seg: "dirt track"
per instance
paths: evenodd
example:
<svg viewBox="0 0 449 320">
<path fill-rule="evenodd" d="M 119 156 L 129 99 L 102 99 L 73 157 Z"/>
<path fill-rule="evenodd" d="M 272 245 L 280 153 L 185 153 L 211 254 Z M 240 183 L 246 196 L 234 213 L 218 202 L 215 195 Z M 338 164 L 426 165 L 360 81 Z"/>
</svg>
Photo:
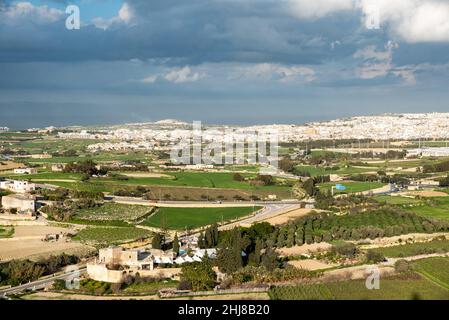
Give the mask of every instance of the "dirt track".
<svg viewBox="0 0 449 320">
<path fill-rule="evenodd" d="M 15 226 L 15 232 L 13 238 L 3 239 L 0 240 L 0 261 L 8 261 L 14 259 L 23 259 L 21 258 L 37 259 L 41 257 L 45 257 L 51 254 L 67 253 L 80 254 L 93 249 L 77 242 L 66 242 L 64 238 L 58 241 L 50 242 L 42 241 L 46 234 L 66 233 L 70 231 L 69 229 L 45 226 Z"/>
</svg>

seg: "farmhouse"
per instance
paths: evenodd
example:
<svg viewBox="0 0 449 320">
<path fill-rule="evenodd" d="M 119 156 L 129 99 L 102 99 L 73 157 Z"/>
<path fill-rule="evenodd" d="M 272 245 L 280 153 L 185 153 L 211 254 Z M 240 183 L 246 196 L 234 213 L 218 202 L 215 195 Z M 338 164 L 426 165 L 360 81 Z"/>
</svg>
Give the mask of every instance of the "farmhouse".
<svg viewBox="0 0 449 320">
<path fill-rule="evenodd" d="M 155 249 L 150 249 L 145 251 L 133 250 L 125 250 L 120 247 L 112 247 L 99 250 L 99 258 L 93 263 L 87 264 L 87 272 L 90 278 L 99 281 L 115 283 L 119 283 L 123 282 L 126 276 L 134 276 L 138 273 L 141 277 L 159 277 L 172 278 L 178 275 L 181 269 L 177 268 L 161 268 L 162 265 L 181 265 L 186 263 L 199 262 L 206 256 L 212 259 L 216 258 L 216 249 L 199 249 L 194 251 L 191 255 L 183 254 L 175 259 L 175 254 L 171 251 L 166 251 Z"/>
<path fill-rule="evenodd" d="M 36 174 L 38 172 L 36 168 L 16 168 L 18 169 L 14 169 L 14 173 L 17 174 Z"/>
<path fill-rule="evenodd" d="M 65 166 L 65 164 L 53 164 L 51 167 L 52 172 L 62 172 L 64 170 Z"/>
<path fill-rule="evenodd" d="M 17 209 L 18 212 L 23 213 L 33 213 L 35 212 L 36 204 L 35 198 L 29 195 L 15 194 L 11 195 L 9 195 L 1 197 L 1 204 L 4 209 Z"/>
<path fill-rule="evenodd" d="M 147 270 L 153 270 L 154 266 L 151 254 L 146 253 L 135 250 L 125 250 L 120 247 L 112 247 L 99 250 L 99 257 L 96 262 L 87 264 L 87 272 L 90 278 L 99 281 L 115 283 L 121 283 L 127 274 L 133 274 Z"/>
</svg>

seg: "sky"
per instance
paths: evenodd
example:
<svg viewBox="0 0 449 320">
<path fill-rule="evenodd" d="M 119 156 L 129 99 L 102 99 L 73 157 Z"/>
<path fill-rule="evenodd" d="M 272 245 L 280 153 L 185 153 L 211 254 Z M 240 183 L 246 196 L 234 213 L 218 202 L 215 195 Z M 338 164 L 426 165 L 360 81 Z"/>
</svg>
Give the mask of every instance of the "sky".
<svg viewBox="0 0 449 320">
<path fill-rule="evenodd" d="M 419 112 L 449 112 L 449 1 L 443 0 L 142 0 L 38 0 L 18 1 L 0 0 L 0 126 L 15 128 L 38 127 L 52 125 L 99 124 L 153 121 L 168 118 L 230 124 L 300 123 L 364 114 Z M 81 24 L 79 29 L 66 29 L 67 5 L 75 5 L 79 8 Z"/>
</svg>

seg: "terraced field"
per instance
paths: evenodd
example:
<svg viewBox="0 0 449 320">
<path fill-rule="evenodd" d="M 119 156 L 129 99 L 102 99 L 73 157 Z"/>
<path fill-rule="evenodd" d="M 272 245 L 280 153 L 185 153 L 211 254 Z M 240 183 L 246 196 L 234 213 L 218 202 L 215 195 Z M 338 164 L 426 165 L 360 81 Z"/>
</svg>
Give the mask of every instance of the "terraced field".
<svg viewBox="0 0 449 320">
<path fill-rule="evenodd" d="M 443 288 L 449 289 L 449 258 L 441 257 L 434 258 L 430 258 L 417 261 L 413 264 L 416 270 L 426 278 Z"/>
<path fill-rule="evenodd" d="M 405 205 L 405 206 L 409 205 L 413 205 L 420 204 L 423 202 L 422 200 L 408 197 L 396 196 L 382 195 L 378 195 L 373 197 L 376 200 L 382 203 L 384 203 L 394 205 Z"/>
<path fill-rule="evenodd" d="M 299 172 L 307 172 L 313 177 L 332 174 L 345 175 L 364 173 L 367 172 L 375 171 L 378 169 L 375 167 L 360 168 L 358 167 L 350 167 L 352 166 L 345 168 L 346 167 L 335 169 L 315 166 L 305 165 L 301 165 L 303 166 L 298 166 L 296 167 Z"/>
<path fill-rule="evenodd" d="M 365 281 L 346 281 L 315 285 L 305 285 L 285 287 L 277 287 L 270 290 L 270 297 L 274 300 L 415 300 L 419 299 L 432 300 L 449 300 L 449 290 L 444 289 L 424 278 L 415 277 L 415 279 L 382 279 L 380 283 L 380 290 L 369 290 L 366 288 Z"/>
<path fill-rule="evenodd" d="M 151 207 L 140 205 L 132 205 L 115 203 L 107 202 L 100 206 L 92 208 L 86 209 L 76 210 L 75 214 L 77 218 L 85 220 L 104 221 L 112 220 L 133 221 L 143 217 L 151 212 L 152 212 L 153 208 Z"/>
<path fill-rule="evenodd" d="M 419 243 L 406 244 L 402 245 L 375 249 L 372 251 L 378 252 L 382 254 L 386 257 L 394 258 L 415 256 L 419 255 L 437 253 L 442 253 L 449 252 L 449 240 L 434 240 L 434 241 Z"/>
<path fill-rule="evenodd" d="M 411 207 L 406 210 L 408 210 L 422 216 L 449 221 L 449 198 L 443 197 L 430 198 L 420 205 Z"/>
<path fill-rule="evenodd" d="M 98 245 L 113 245 L 140 239 L 145 238 L 151 237 L 152 233 L 150 231 L 138 228 L 132 227 L 89 227 L 82 230 L 73 238 L 76 240 L 91 244 Z"/>
</svg>

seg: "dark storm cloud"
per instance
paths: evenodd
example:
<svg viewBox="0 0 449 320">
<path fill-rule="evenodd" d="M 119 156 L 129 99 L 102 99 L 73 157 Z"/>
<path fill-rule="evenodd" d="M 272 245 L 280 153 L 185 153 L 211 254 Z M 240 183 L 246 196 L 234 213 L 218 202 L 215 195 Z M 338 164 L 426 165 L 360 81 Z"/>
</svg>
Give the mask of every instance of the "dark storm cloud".
<svg viewBox="0 0 449 320">
<path fill-rule="evenodd" d="M 156 58 L 172 58 L 171 63 L 194 64 L 231 61 L 244 62 L 263 62 L 295 64 L 319 64 L 327 60 L 349 55 L 354 48 L 351 42 L 356 38 L 353 34 L 359 28 L 359 17 L 339 14 L 312 21 L 302 21 L 288 14 L 287 10 L 274 1 L 252 1 L 248 2 L 196 0 L 192 1 L 133 1 L 128 2 L 134 15 L 130 24 L 114 24 L 106 30 L 99 29 L 91 24 L 83 27 L 78 31 L 69 31 L 64 28 L 64 19 L 47 24 L 37 25 L 31 21 L 22 21 L 20 27 L 0 24 L 0 61 L 60 61 L 149 59 Z M 334 40 L 344 41 L 348 41 L 347 46 L 330 51 L 330 45 Z"/>
</svg>

